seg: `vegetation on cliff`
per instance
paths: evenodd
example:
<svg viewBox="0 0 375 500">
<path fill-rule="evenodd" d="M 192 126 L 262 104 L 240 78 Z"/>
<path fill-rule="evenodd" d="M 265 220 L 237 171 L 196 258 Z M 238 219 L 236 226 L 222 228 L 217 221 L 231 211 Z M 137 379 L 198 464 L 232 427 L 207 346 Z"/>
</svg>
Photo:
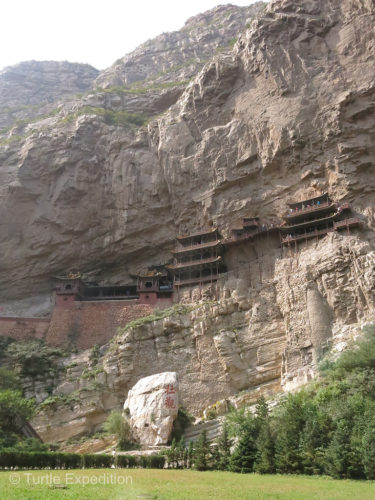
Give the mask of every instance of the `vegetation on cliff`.
<svg viewBox="0 0 375 500">
<path fill-rule="evenodd" d="M 21 389 L 21 385 L 17 375 L 13 372 L 4 368 L 0 368 L 0 449 L 8 448 L 12 448 L 24 441 L 20 437 L 20 430 L 23 424 L 32 417 L 35 411 L 35 405 L 34 400 L 24 398 Z M 22 447 L 30 448 L 30 445 L 33 444 L 33 440 L 27 440 Z"/>
<path fill-rule="evenodd" d="M 198 470 L 215 469 L 223 469 L 243 473 L 324 474 L 337 478 L 358 479 L 375 479 L 375 325 L 366 328 L 363 336 L 336 360 L 326 360 L 322 363 L 319 379 L 295 394 L 288 394 L 273 411 L 269 411 L 268 405 L 263 398 L 259 400 L 254 414 L 245 408 L 231 412 L 216 446 L 210 447 L 206 436 L 202 434 L 193 451 L 191 465 Z M 187 450 L 176 448 L 174 453 L 181 452 L 177 460 L 174 454 L 170 463 L 182 463 Z M 229 435 L 238 440 L 232 453 L 229 457 L 230 441 Z"/>
</svg>

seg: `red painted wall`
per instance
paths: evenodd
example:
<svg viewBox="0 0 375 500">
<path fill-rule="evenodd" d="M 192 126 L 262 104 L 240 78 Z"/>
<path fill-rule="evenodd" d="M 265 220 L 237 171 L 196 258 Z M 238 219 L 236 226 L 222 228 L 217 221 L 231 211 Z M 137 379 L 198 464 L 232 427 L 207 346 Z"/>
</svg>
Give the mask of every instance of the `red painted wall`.
<svg viewBox="0 0 375 500">
<path fill-rule="evenodd" d="M 8 336 L 16 340 L 23 340 L 31 338 L 44 338 L 49 345 L 64 347 L 74 345 L 79 349 L 87 349 L 96 344 L 101 345 L 108 342 L 111 338 L 117 334 L 119 328 L 136 319 L 151 314 L 155 306 L 167 306 L 173 302 L 171 297 L 158 297 L 156 292 L 141 293 L 139 299 L 126 301 L 121 300 L 83 301 L 76 301 L 74 295 L 56 295 L 56 303 L 50 319 L 27 318 L 0 318 L 0 336 Z"/>
<path fill-rule="evenodd" d="M 152 313 L 153 307 L 148 304 L 139 304 L 135 301 L 92 301 L 88 302 L 78 301 L 69 301 L 66 303 L 56 304 L 52 316 L 50 325 L 47 333 L 46 340 L 49 345 L 65 347 L 72 343 L 79 349 L 86 349 L 91 347 L 96 344 L 101 345 L 109 341 L 112 337 L 116 335 L 119 327 L 123 327 L 129 322 L 143 316 L 146 316 Z"/>
</svg>

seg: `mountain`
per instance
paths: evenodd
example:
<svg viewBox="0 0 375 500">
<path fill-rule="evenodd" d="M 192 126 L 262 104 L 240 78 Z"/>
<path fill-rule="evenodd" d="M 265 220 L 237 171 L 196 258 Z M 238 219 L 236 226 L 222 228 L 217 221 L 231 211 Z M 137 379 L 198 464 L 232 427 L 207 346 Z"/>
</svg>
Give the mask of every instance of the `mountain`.
<svg viewBox="0 0 375 500">
<path fill-rule="evenodd" d="M 34 119 L 39 115 L 46 114 L 52 109 L 51 104 L 58 100 L 75 93 L 87 91 L 100 71 L 86 64 L 76 64 L 67 62 L 43 61 L 29 61 L 20 63 L 14 66 L 4 68 L 0 73 L 0 129 L 8 127 L 18 121 Z"/>
<path fill-rule="evenodd" d="M 102 388 L 82 397 L 82 404 L 61 414 L 55 413 L 52 427 L 72 426 L 65 435 L 74 435 L 74 422 L 88 427 L 103 420 L 107 411 L 120 405 L 129 389 L 140 378 L 167 369 L 178 373 L 184 407 L 196 415 L 217 401 L 237 397 L 248 403 L 263 391 L 294 388 L 312 378 L 320 355 L 326 348 L 341 349 L 359 333 L 361 325 L 372 320 L 375 307 L 374 238 L 375 74 L 373 33 L 375 6 L 371 0 L 272 0 L 253 22 L 245 23 L 233 47 L 217 53 L 211 40 L 212 56 L 201 53 L 195 68 L 177 67 L 197 49 L 196 38 L 189 34 L 193 23 L 205 23 L 206 15 L 194 19 L 178 34 L 160 36 L 149 51 L 146 44 L 98 76 L 87 94 L 62 101 L 56 112 L 34 123 L 17 125 L 1 137 L 0 166 L 1 296 L 3 311 L 18 316 L 50 310 L 51 276 L 76 269 L 100 283 L 123 283 L 141 269 L 168 262 L 176 235 L 214 226 L 227 238 L 244 217 L 258 217 L 265 225 L 282 218 L 291 203 L 326 193 L 340 205 L 348 203 L 361 224 L 355 231 L 336 232 L 281 248 L 279 238 L 268 237 L 225 253 L 228 271 L 216 288 L 188 289 L 178 297 L 181 302 L 200 303 L 199 309 L 139 325 L 119 335 L 109 351 L 100 354 Z M 88 352 L 75 361 L 74 386 L 56 388 L 57 394 L 82 388 L 79 375 L 88 359 Z M 50 426 L 52 415 L 40 416 L 38 430 Z M 187 40 L 181 57 L 171 40 L 183 40 Z M 235 7 L 219 7 L 218 12 L 225 16 Z"/>
</svg>

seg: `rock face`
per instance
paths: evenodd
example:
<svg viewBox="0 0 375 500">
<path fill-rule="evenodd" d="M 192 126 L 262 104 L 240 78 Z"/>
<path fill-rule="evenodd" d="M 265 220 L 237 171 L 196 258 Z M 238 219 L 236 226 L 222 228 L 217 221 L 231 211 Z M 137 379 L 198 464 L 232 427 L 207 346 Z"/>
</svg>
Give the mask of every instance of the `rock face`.
<svg viewBox="0 0 375 500">
<path fill-rule="evenodd" d="M 57 114 L 48 115 L 30 124 L 18 124 L 0 138 L 0 232 L 5 236 L 0 243 L 3 259 L 0 280 L 8 283 L 7 291 L 0 292 L 3 310 L 6 314 L 43 315 L 50 309 L 51 275 L 76 267 L 99 282 L 116 284 L 125 280 L 133 273 L 151 263 L 162 263 L 168 259 L 175 230 L 168 184 L 150 134 L 145 128 L 136 128 L 129 114 L 135 114 L 142 121 L 163 112 L 176 102 L 186 86 L 186 82 L 217 50 L 230 51 L 230 40 L 246 28 L 246 22 L 264 6 L 260 3 L 248 8 L 224 6 L 190 20 L 185 30 L 153 41 L 151 45 L 163 49 L 149 58 L 149 43 L 130 56 L 131 66 L 142 66 L 148 79 L 140 81 L 141 87 L 112 87 L 124 83 L 131 72 L 126 61 L 102 73 L 96 82 L 97 89 L 80 98 L 71 98 L 62 102 Z M 111 77 L 119 69 L 125 78 L 119 82 Z M 195 43 L 206 32 L 207 42 Z M 163 60 L 166 73 L 158 76 Z M 180 41 L 178 51 L 174 42 L 177 37 Z M 13 276 L 11 286 L 8 279 L 9 272 Z M 185 66 L 194 53 L 195 59 Z M 106 87 L 105 92 L 98 89 L 101 85 Z"/>
<path fill-rule="evenodd" d="M 79 92 L 84 92 L 90 88 L 99 71 L 89 65 L 76 63 L 48 61 L 28 61 L 0 70 L 0 128 L 8 127 L 18 120 L 30 120 L 47 113 L 51 111 L 57 100 Z"/>
<path fill-rule="evenodd" d="M 188 19 L 181 30 L 163 34 L 142 44 L 134 51 L 118 61 L 112 66 L 100 74 L 96 80 L 96 85 L 104 88 L 127 85 L 146 81 L 155 84 L 169 84 L 173 82 L 177 85 L 195 76 L 200 68 L 216 53 L 230 51 L 238 36 L 265 7 L 265 2 L 259 1 L 249 6 L 243 7 L 232 5 L 221 5 L 211 10 Z"/>
<path fill-rule="evenodd" d="M 330 234 L 318 241 L 310 240 L 289 251 L 281 250 L 278 238 L 268 237 L 228 250 L 224 256 L 228 272 L 214 288 L 186 290 L 180 297 L 181 302 L 202 304 L 198 309 L 124 332 L 101 358 L 103 370 L 94 388 L 80 377 L 80 363 L 71 384 L 83 397 L 63 414 L 65 434 L 74 433 L 73 421 L 81 432 L 101 423 L 111 408 L 119 407 L 130 388 L 142 377 L 169 369 L 179 374 L 180 403 L 197 416 L 207 406 L 243 391 L 250 400 L 264 390 L 292 389 L 312 377 L 320 356 L 327 348 L 338 349 L 359 332 L 362 324 L 374 318 L 374 226 L 375 88 L 374 3 L 369 0 L 274 0 L 240 37 L 232 49 L 213 56 L 188 84 L 176 87 L 174 77 L 163 73 L 163 87 L 140 88 L 159 63 L 155 53 L 148 57 L 146 44 L 137 56 L 142 63 L 136 68 L 134 54 L 123 60 L 123 69 L 114 68 L 98 77 L 96 89 L 84 97 L 64 103 L 57 115 L 6 133 L 0 144 L 0 224 L 1 238 L 0 298 L 4 311 L 48 310 L 52 274 L 75 268 L 99 282 L 121 283 L 142 267 L 168 262 L 175 234 L 214 225 L 225 237 L 231 228 L 244 217 L 258 216 L 266 223 L 282 216 L 289 202 L 302 200 L 326 192 L 337 202 L 350 202 L 363 227 L 350 234 Z M 39 415 L 40 429 L 47 429 L 48 420 L 58 427 L 60 415 Z M 174 55 L 165 52 L 166 70 L 175 64 Z M 60 381 L 53 393 L 59 395 Z"/>
<path fill-rule="evenodd" d="M 178 381 L 176 372 L 165 372 L 140 379 L 130 391 L 124 404 L 124 410 L 128 417 L 131 427 L 136 438 L 141 444 L 147 446 L 167 444 L 172 430 L 173 422 L 177 415 L 178 409 Z"/>
</svg>

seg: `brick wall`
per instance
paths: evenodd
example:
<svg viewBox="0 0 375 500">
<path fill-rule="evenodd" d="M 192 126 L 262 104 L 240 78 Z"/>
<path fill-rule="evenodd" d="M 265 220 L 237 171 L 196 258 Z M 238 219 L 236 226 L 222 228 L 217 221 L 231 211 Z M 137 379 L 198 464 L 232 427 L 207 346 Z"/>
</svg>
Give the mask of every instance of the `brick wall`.
<svg viewBox="0 0 375 500">
<path fill-rule="evenodd" d="M 140 304 L 136 301 L 100 301 L 84 302 L 67 300 L 67 301 L 56 303 L 46 337 L 46 341 L 50 345 L 61 347 L 65 347 L 71 343 L 77 346 L 78 349 L 86 349 L 91 347 L 96 344 L 100 345 L 109 341 L 117 332 L 118 327 L 124 326 L 129 322 L 140 317 L 152 314 L 153 306 L 148 304 Z"/>
<path fill-rule="evenodd" d="M 13 338 L 15 340 L 23 340 L 32 338 L 44 338 L 47 333 L 50 321 L 49 319 L 39 318 L 22 318 L 0 317 L 0 336 Z"/>
</svg>

